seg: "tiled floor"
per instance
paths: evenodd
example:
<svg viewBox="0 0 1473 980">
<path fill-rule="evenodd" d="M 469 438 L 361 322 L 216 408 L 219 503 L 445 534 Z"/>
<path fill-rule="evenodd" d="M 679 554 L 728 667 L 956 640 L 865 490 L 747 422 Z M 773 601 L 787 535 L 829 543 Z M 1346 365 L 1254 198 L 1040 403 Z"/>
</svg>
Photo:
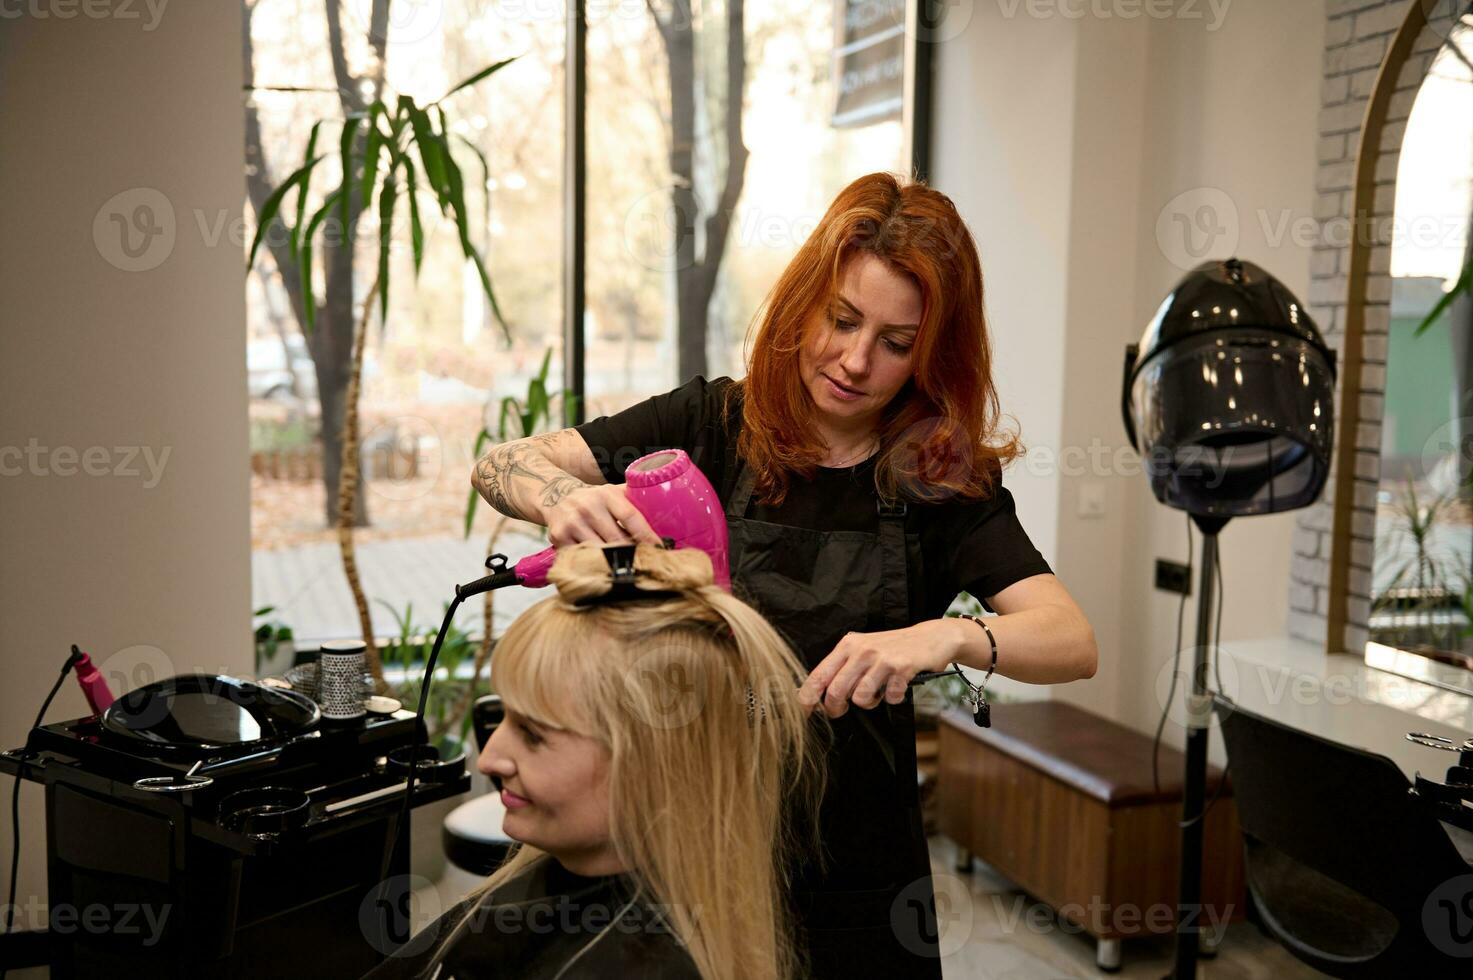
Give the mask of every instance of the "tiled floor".
<svg viewBox="0 0 1473 980">
<path fill-rule="evenodd" d="M 1072 926 L 1063 927 L 1035 901 L 981 861 L 974 861 L 970 874 L 954 870 L 955 846 L 945 837 L 933 836 L 930 841 L 933 874 L 938 894 L 963 901 L 951 901 L 950 917 L 941 914 L 943 899 L 938 898 L 938 917 L 942 919 L 943 977 L 947 980 L 1042 980 L 1108 977 L 1158 980 L 1170 973 L 1174 965 L 1174 951 L 1170 937 L 1126 941 L 1122 946 L 1122 969 L 1114 974 L 1101 972 L 1095 967 L 1095 941 Z M 1198 976 L 1204 980 L 1298 980 L 1323 976 L 1262 935 L 1254 925 L 1240 921 L 1226 927 L 1217 956 L 1198 961 Z"/>
</svg>

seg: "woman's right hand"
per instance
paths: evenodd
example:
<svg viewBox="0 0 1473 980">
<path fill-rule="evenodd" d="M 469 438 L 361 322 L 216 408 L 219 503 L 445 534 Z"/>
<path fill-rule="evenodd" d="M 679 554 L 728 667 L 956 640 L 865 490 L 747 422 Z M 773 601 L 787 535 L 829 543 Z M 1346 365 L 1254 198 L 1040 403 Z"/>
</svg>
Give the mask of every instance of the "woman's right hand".
<svg viewBox="0 0 1473 980">
<path fill-rule="evenodd" d="M 658 544 L 662 541 L 644 517 L 628 500 L 624 484 L 601 484 L 582 487 L 569 492 L 556 503 L 542 508 L 551 543 L 558 547 L 581 542 L 610 543 L 625 543 L 631 540 L 644 543 Z"/>
</svg>

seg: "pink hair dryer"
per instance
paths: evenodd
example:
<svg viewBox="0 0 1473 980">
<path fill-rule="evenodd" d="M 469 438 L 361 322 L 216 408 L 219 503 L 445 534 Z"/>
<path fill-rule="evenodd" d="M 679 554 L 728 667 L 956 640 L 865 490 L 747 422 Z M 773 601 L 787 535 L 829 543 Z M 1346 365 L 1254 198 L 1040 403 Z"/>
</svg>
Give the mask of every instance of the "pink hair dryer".
<svg viewBox="0 0 1473 980">
<path fill-rule="evenodd" d="M 709 481 L 684 450 L 672 449 L 648 454 L 630 464 L 625 475 L 626 496 L 645 518 L 656 533 L 673 540 L 675 548 L 698 548 L 710 555 L 715 583 L 730 593 L 727 526 L 723 506 Z M 547 573 L 556 558 L 556 547 L 550 547 L 516 562 L 512 569 L 518 584 L 537 589 L 547 584 Z"/>
</svg>

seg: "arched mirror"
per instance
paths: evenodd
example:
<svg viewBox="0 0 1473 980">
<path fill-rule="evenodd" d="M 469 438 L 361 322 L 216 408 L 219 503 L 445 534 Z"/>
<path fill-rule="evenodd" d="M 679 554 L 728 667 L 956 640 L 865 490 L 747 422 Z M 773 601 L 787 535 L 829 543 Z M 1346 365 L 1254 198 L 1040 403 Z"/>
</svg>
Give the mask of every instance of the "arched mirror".
<svg viewBox="0 0 1473 980">
<path fill-rule="evenodd" d="M 1363 390 L 1374 390 L 1376 377 L 1384 371 L 1374 543 L 1366 659 L 1371 665 L 1473 694 L 1473 419 L 1473 296 L 1467 279 L 1473 248 L 1469 233 L 1473 204 L 1473 13 L 1447 25 L 1445 44 L 1434 54 L 1415 96 L 1396 163 L 1394 209 L 1390 216 L 1390 242 L 1370 262 L 1388 261 L 1391 280 L 1389 319 L 1385 339 L 1366 336 Z"/>
</svg>

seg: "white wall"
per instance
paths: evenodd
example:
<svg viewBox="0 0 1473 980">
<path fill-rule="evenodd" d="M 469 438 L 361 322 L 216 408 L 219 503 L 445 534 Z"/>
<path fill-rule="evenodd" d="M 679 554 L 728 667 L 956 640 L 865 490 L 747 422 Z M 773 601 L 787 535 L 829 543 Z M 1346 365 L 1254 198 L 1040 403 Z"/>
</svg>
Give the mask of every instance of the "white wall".
<svg viewBox="0 0 1473 980">
<path fill-rule="evenodd" d="M 1142 731 L 1153 732 L 1161 710 L 1155 682 L 1171 660 L 1178 598 L 1153 589 L 1154 558 L 1186 560 L 1185 516 L 1156 502 L 1127 442 L 1119 410 L 1123 351 L 1194 260 L 1169 240 L 1158 242 L 1157 219 L 1178 194 L 1195 191 L 1189 206 L 1216 201 L 1225 228 L 1239 230 L 1237 247 L 1224 234 L 1201 257 L 1236 255 L 1262 264 L 1302 297 L 1308 293 L 1310 248 L 1265 237 L 1257 212 L 1309 216 L 1314 200 L 1317 117 L 1325 16 L 1323 3 L 1237 0 L 1215 10 L 1207 3 L 1179 5 L 1173 18 L 1120 17 L 1140 5 L 1106 5 L 1116 16 L 1065 16 L 1090 5 L 997 2 L 967 6 L 967 26 L 937 46 L 934 184 L 954 198 L 981 248 L 1004 412 L 1016 414 L 1034 457 L 1006 474 L 1025 527 L 1094 623 L 1102 654 L 1095 678 L 1042 692 L 1004 684 L 1009 692 L 1063 697 Z M 1292 517 L 1279 515 L 1232 522 L 1221 537 L 1225 591 L 1223 642 L 1284 635 Z M 1078 517 L 1078 490 L 1092 481 L 1106 494 L 1105 518 Z M 1185 615 L 1184 647 L 1194 642 L 1195 594 Z M 1180 744 L 1180 726 L 1167 725 L 1168 738 Z"/>
<path fill-rule="evenodd" d="M 244 194 L 240 8 L 235 2 L 175 2 L 149 4 L 86 5 L 94 11 L 140 14 L 138 19 L 84 16 L 82 5 L 38 5 L 74 15 L 38 17 L 14 3 L 0 25 L 0 203 L 5 233 L 0 273 L 0 529 L 0 748 L 19 747 L 74 641 L 130 686 L 164 673 L 248 669 L 251 664 L 249 590 L 249 480 L 244 348 L 243 252 L 236 242 Z M 23 855 L 18 903 L 45 898 L 43 791 L 27 783 L 22 792 Z M 130 221 L 149 202 L 168 201 L 174 217 L 157 208 L 152 223 L 167 230 L 138 259 L 148 270 L 131 271 L 111 211 Z M 55 722 L 88 713 L 79 689 L 68 679 L 47 715 Z M 0 876 L 10 874 L 10 810 L 0 818 L 5 844 Z M 198 214 L 211 232 L 223 218 L 225 231 L 212 245 L 195 220 Z M 22 912 L 18 927 L 40 927 Z M 153 453 L 150 467 L 134 447 Z"/>
<path fill-rule="evenodd" d="M 1216 33 L 1182 21 L 1153 23 L 1149 97 L 1137 281 L 1137 322 L 1142 326 L 1182 273 L 1157 244 L 1154 228 L 1161 209 L 1180 194 L 1201 189 L 1227 195 L 1219 225 L 1228 230 L 1214 256 L 1224 255 L 1234 227 L 1238 228 L 1236 255 L 1265 267 L 1304 301 L 1309 296 L 1310 244 L 1273 235 L 1282 217 L 1311 217 L 1315 198 L 1317 132 L 1326 11 L 1322 2 L 1277 3 L 1272 0 L 1236 0 Z M 1154 502 L 1143 477 L 1137 477 L 1131 493 L 1140 525 L 1125 556 L 1130 583 L 1122 607 L 1144 616 L 1128 625 L 1126 636 L 1139 637 L 1138 654 L 1121 688 L 1120 717 L 1138 727 L 1154 723 L 1160 712 L 1154 681 L 1170 655 L 1178 602 L 1153 588 L 1151 563 L 1158 554 L 1186 560 L 1184 515 Z M 1220 537 L 1224 592 L 1222 638 L 1225 643 L 1286 635 L 1293 514 L 1237 519 L 1225 527 Z M 1195 644 L 1195 595 L 1189 601 L 1183 646 Z M 1194 560 L 1202 552 L 1198 536 Z"/>
<path fill-rule="evenodd" d="M 961 7 L 972 16 L 963 33 L 937 46 L 933 129 L 933 185 L 951 197 L 976 238 L 983 269 L 986 313 L 993 333 L 995 373 L 1003 414 L 1013 416 L 1026 446 L 1057 445 L 1062 424 L 1063 363 L 1058 354 L 1065 344 L 1065 296 L 1062 287 L 1070 239 L 1068 189 L 1072 167 L 1076 38 L 1072 25 L 1062 20 L 1004 25 L 992 4 Z M 1021 519 L 1040 551 L 1052 562 L 1057 552 L 1059 488 L 1055 480 L 1031 477 L 1021 465 L 1005 475 Z"/>
</svg>

